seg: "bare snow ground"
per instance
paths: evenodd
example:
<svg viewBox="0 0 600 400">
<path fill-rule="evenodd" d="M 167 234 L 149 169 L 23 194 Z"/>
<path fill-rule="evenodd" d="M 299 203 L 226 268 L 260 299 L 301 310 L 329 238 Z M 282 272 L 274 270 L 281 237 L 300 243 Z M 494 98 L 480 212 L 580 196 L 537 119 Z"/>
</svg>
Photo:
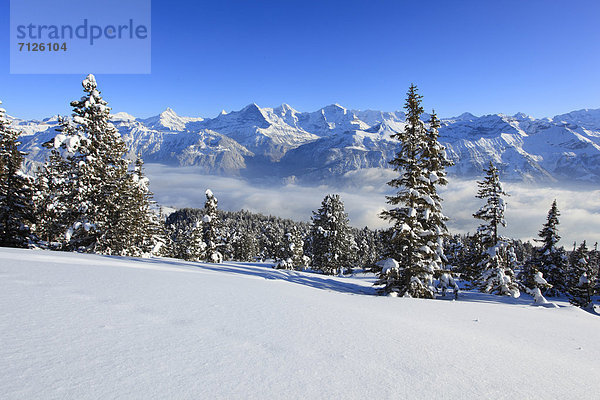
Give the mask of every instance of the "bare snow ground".
<svg viewBox="0 0 600 400">
<path fill-rule="evenodd" d="M 5 399 L 122 398 L 388 398 L 435 399 L 491 398 L 585 398 L 600 391 L 600 318 L 564 304 L 559 308 L 531 307 L 531 300 L 504 301 L 498 297 L 467 293 L 461 301 L 438 301 L 368 296 L 373 292 L 368 279 L 327 277 L 299 272 L 273 270 L 263 265 L 232 263 L 209 265 L 166 259 L 136 259 L 1 248 L 0 255 L 0 397 Z"/>
</svg>

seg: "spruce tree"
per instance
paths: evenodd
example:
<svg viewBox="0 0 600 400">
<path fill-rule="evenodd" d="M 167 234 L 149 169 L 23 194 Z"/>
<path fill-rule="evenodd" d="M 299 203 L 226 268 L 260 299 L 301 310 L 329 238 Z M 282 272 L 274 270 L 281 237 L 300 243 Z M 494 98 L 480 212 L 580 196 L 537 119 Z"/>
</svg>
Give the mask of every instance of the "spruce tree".
<svg viewBox="0 0 600 400">
<path fill-rule="evenodd" d="M 0 107 L 0 246 L 9 247 L 27 247 L 33 243 L 34 239 L 30 227 L 34 220 L 34 213 L 32 180 L 21 172 L 24 153 L 18 150 L 20 132 L 12 128 L 10 121 L 6 118 L 4 109 Z"/>
<path fill-rule="evenodd" d="M 68 199 L 70 191 L 69 186 L 69 164 L 66 159 L 62 156 L 58 150 L 53 148 L 50 152 L 45 164 L 38 168 L 35 183 L 35 195 L 34 200 L 37 219 L 35 226 L 34 225 L 36 235 L 48 248 L 58 250 L 62 249 L 65 244 L 65 233 L 72 224 L 68 219 L 72 204 L 69 204 Z"/>
<path fill-rule="evenodd" d="M 441 125 L 436 113 L 432 111 L 429 123 L 429 127 L 426 132 L 421 160 L 422 166 L 422 179 L 426 185 L 427 193 L 423 210 L 420 214 L 420 221 L 423 232 L 423 238 L 426 242 L 426 246 L 433 251 L 427 254 L 424 261 L 430 263 L 430 269 L 444 274 L 443 286 L 446 281 L 455 281 L 447 277 L 453 273 L 443 267 L 446 261 L 444 253 L 444 242 L 449 236 L 446 224 L 448 218 L 442 212 L 442 199 L 437 190 L 437 186 L 444 186 L 448 184 L 446 168 L 454 164 L 446 156 L 445 149 L 439 142 L 439 134 L 438 130 Z"/>
<path fill-rule="evenodd" d="M 132 256 L 148 256 L 160 253 L 160 248 L 165 242 L 159 224 L 158 217 L 151 208 L 152 202 L 152 194 L 149 189 L 149 179 L 144 175 L 143 166 L 143 159 L 137 158 L 133 171 L 129 171 L 119 189 L 120 208 L 118 215 L 111 219 L 112 223 L 103 240 L 106 246 L 112 249 L 113 254 Z"/>
<path fill-rule="evenodd" d="M 188 261 L 200 261 L 204 260 L 206 245 L 203 240 L 202 222 L 195 217 L 187 221 L 172 221 L 173 214 L 167 218 L 165 223 L 166 239 L 166 247 L 163 253 L 166 256 L 181 259 Z"/>
<path fill-rule="evenodd" d="M 521 277 L 521 281 L 526 290 L 534 299 L 536 303 L 545 304 L 547 301 L 542 293 L 552 288 L 552 285 L 545 279 L 543 273 L 539 270 L 539 266 L 537 260 L 533 259 L 525 264 Z"/>
<path fill-rule="evenodd" d="M 233 259 L 237 261 L 255 261 L 258 254 L 258 242 L 256 238 L 256 233 L 253 232 L 243 231 L 240 229 L 235 232 L 232 240 L 233 250 Z"/>
<path fill-rule="evenodd" d="M 571 264 L 568 279 L 568 291 L 571 303 L 583 308 L 589 308 L 592 304 L 592 295 L 594 294 L 598 271 L 596 266 L 590 258 L 590 254 L 585 241 L 571 254 Z"/>
<path fill-rule="evenodd" d="M 371 230 L 367 227 L 366 227 L 359 231 L 355 237 L 355 241 L 357 245 L 356 256 L 356 264 L 364 269 L 371 269 L 379 259 L 378 238 L 380 233 L 376 231 Z"/>
<path fill-rule="evenodd" d="M 303 241 L 301 235 L 296 227 L 291 227 L 283 236 L 280 242 L 279 250 L 276 259 L 276 268 L 300 270 L 304 267 L 304 262 Z"/>
<path fill-rule="evenodd" d="M 484 292 L 516 297 L 520 295 L 515 279 L 515 275 L 510 262 L 510 249 L 508 243 L 498 235 L 498 226 L 507 226 L 504 218 L 505 206 L 503 196 L 507 196 L 500 182 L 497 168 L 490 161 L 489 168 L 485 170 L 486 174 L 485 178 L 478 182 L 479 189 L 476 198 L 486 199 L 486 204 L 472 216 L 484 222 L 478 227 L 477 233 L 481 240 L 482 252 L 476 268 L 479 272 L 476 278 L 476 285 Z"/>
<path fill-rule="evenodd" d="M 422 96 L 418 94 L 416 86 L 411 85 L 407 94 L 407 99 L 404 107 L 406 111 L 406 123 L 404 131 L 392 136 L 401 142 L 400 150 L 390 163 L 401 175 L 387 184 L 398 189 L 397 195 L 387 196 L 387 202 L 396 207 L 382 212 L 381 217 L 392 222 L 391 251 L 390 256 L 397 261 L 398 268 L 388 268 L 381 272 L 378 284 L 383 286 L 383 292 L 404 296 L 431 298 L 435 297 L 435 288 L 433 284 L 433 276 L 442 268 L 443 256 L 443 237 L 447 234 L 445 224 L 446 219 L 441 212 L 441 201 L 434 186 L 446 183 L 444 168 L 448 163 L 441 147 L 437 141 L 437 131 L 439 124 L 434 114 L 428 131 L 421 119 L 424 110 L 421 105 Z"/>
<path fill-rule="evenodd" d="M 345 270 L 349 268 L 349 264 L 353 257 L 352 252 L 352 243 L 353 241 L 348 224 L 348 217 L 344 210 L 344 206 L 338 194 L 332 194 L 325 197 L 318 211 L 313 212 L 311 232 L 312 248 L 313 255 L 312 260 L 313 268 L 329 275 L 338 274 L 343 274 Z"/>
<path fill-rule="evenodd" d="M 127 162 L 124 158 L 126 147 L 118 131 L 110 122 L 110 109 L 98 90 L 95 78 L 91 73 L 82 83 L 84 95 L 80 100 L 71 102 L 73 109 L 72 121 L 65 121 L 59 129 L 60 133 L 54 138 L 54 146 L 66 148 L 72 155 L 68 157 L 70 165 L 71 193 L 69 203 L 76 206 L 73 215 L 74 222 L 67 235 L 68 248 L 110 254 L 121 251 L 122 245 L 115 245 L 115 239 L 125 233 L 120 230 L 120 219 L 125 218 L 120 197 L 128 180 L 127 173 Z"/>
<path fill-rule="evenodd" d="M 222 262 L 223 258 L 222 254 L 219 250 L 222 245 L 220 230 L 221 226 L 217 208 L 218 201 L 211 190 L 207 189 L 205 193 L 206 197 L 203 220 L 203 240 L 206 245 L 205 256 L 205 260 L 209 262 L 218 263 Z"/>
<path fill-rule="evenodd" d="M 563 247 L 557 247 L 560 237 L 558 233 L 559 218 L 560 214 L 557 205 L 556 200 L 554 200 L 548 213 L 546 222 L 538 234 L 540 238 L 536 240 L 543 244 L 536 252 L 534 261 L 536 268 L 543 276 L 549 285 L 544 292 L 545 295 L 556 296 L 566 293 L 567 289 L 566 284 L 566 277 L 568 270 L 568 262 L 566 253 Z"/>
</svg>

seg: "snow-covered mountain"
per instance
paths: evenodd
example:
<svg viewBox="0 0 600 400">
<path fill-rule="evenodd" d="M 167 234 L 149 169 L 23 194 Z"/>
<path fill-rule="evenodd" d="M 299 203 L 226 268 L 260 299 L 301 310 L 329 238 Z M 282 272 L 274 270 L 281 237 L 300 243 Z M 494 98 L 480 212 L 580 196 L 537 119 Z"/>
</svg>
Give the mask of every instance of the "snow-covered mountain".
<svg viewBox="0 0 600 400">
<path fill-rule="evenodd" d="M 132 157 L 139 154 L 148 162 L 170 165 L 197 166 L 200 173 L 297 181 L 307 183 L 335 182 L 348 173 L 364 168 L 389 168 L 388 162 L 398 150 L 399 142 L 390 136 L 404 129 L 404 112 L 363 111 L 347 109 L 337 104 L 330 105 L 313 112 L 300 112 L 285 104 L 275 108 L 262 108 L 253 103 L 238 111 L 224 112 L 214 118 L 197 118 L 181 117 L 169 108 L 155 117 L 141 119 L 122 112 L 114 114 L 113 122 L 125 139 Z M 600 109 L 576 111 L 551 118 L 535 119 L 522 113 L 512 115 L 495 114 L 478 117 L 468 113 L 442 120 L 440 137 L 455 165 L 449 170 L 452 175 L 470 178 L 481 176 L 483 167 L 491 160 L 498 165 L 504 180 L 540 182 L 600 182 Z M 14 126 L 23 131 L 22 147 L 27 153 L 30 167 L 44 160 L 47 151 L 40 144 L 53 137 L 57 116 L 40 121 L 13 120 Z"/>
</svg>

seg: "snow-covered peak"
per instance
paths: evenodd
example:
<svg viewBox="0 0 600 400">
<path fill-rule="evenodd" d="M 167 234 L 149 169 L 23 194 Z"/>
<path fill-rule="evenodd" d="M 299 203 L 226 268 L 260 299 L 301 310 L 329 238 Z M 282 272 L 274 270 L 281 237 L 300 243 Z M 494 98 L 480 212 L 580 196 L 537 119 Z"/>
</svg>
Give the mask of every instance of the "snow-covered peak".
<svg viewBox="0 0 600 400">
<path fill-rule="evenodd" d="M 600 109 L 580 109 L 582 110 L 573 111 L 569 113 L 558 115 L 552 118 L 553 121 L 558 122 L 562 121 L 582 127 L 594 131 L 600 131 Z"/>
<path fill-rule="evenodd" d="M 345 107 L 342 106 L 337 103 L 336 103 L 326 106 L 321 109 L 321 113 L 324 115 L 346 115 L 348 111 Z"/>
<path fill-rule="evenodd" d="M 534 118 L 522 112 L 518 112 L 511 117 L 518 120 L 534 120 Z"/>
<path fill-rule="evenodd" d="M 462 121 L 472 121 L 478 118 L 470 112 L 465 112 L 454 118 L 450 118 L 451 120 Z"/>
<path fill-rule="evenodd" d="M 111 117 L 112 120 L 115 121 L 131 122 L 137 120 L 135 119 L 137 118 L 132 115 L 125 112 L 117 112 L 119 113 L 112 114 Z"/>
<path fill-rule="evenodd" d="M 204 120 L 199 117 L 191 118 L 193 117 L 181 117 L 171 108 L 167 107 L 163 112 L 156 116 L 145 119 L 138 119 L 138 121 L 151 128 L 161 130 L 178 131 L 182 131 L 186 129 L 186 125 L 191 122 L 198 122 Z"/>
<path fill-rule="evenodd" d="M 296 110 L 288 104 L 287 103 L 280 104 L 282 105 L 278 107 L 273 110 L 276 113 L 284 115 L 289 113 L 294 114 L 298 113 L 298 111 Z"/>
<path fill-rule="evenodd" d="M 42 122 L 49 124 L 57 123 L 59 119 L 59 115 L 57 114 L 53 115 L 53 116 L 43 119 Z"/>
<path fill-rule="evenodd" d="M 222 113 L 212 120 L 206 120 L 207 127 L 212 128 L 210 129 L 226 126 L 231 128 L 240 126 L 241 125 L 249 127 L 257 127 L 264 128 L 268 127 L 270 123 L 265 112 L 255 103 L 252 103 L 238 111 L 233 111 L 224 114 Z"/>
</svg>

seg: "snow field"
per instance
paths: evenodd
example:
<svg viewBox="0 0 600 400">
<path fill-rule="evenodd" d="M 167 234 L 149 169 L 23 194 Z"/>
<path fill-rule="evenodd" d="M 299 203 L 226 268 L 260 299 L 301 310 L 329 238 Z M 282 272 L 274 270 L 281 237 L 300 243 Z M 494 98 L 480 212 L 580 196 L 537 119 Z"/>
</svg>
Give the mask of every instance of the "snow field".
<svg viewBox="0 0 600 400">
<path fill-rule="evenodd" d="M 534 307 L 532 299 L 510 299 L 467 292 L 457 301 L 373 297 L 369 279 L 330 277 L 293 271 L 273 270 L 266 265 L 234 263 L 211 265 L 168 259 L 138 259 L 1 248 L 0 253 L 0 397 L 7 399 L 28 398 L 60 399 L 125 398 L 139 399 L 160 398 L 359 398 L 464 399 L 588 398 L 600 390 L 600 318 L 562 303 L 560 308 Z"/>
</svg>

